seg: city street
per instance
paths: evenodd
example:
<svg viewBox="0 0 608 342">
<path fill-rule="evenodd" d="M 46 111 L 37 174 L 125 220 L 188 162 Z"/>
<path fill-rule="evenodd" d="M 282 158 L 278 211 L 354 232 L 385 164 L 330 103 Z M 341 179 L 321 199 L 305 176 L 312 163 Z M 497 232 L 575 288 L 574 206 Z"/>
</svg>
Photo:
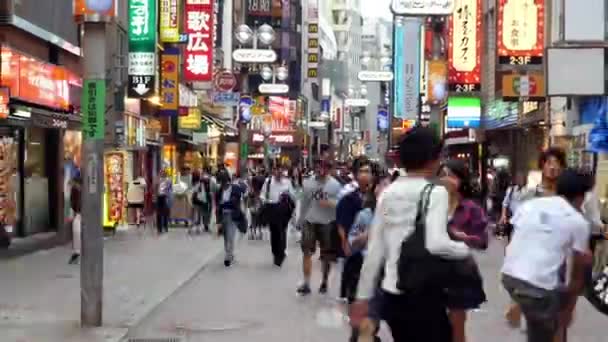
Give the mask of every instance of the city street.
<svg viewBox="0 0 608 342">
<path fill-rule="evenodd" d="M 212 341 L 217 342 L 258 341 L 274 342 L 348 341 L 348 326 L 344 307 L 335 300 L 339 276 L 335 271 L 332 275 L 332 290 L 328 296 L 322 296 L 314 292 L 310 297 L 303 298 L 296 295 L 295 289 L 301 276 L 299 246 L 291 243 L 288 259 L 282 269 L 272 266 L 268 242 L 242 240 L 238 246 L 238 263 L 230 269 L 223 268 L 221 255 L 214 260 L 187 284 L 164 302 L 139 324 L 130 330 L 129 337 L 134 339 L 157 338 L 180 338 L 184 342 Z M 478 256 L 486 281 L 486 290 L 490 301 L 479 310 L 470 314 L 469 327 L 469 341 L 486 341 L 490 338 L 502 342 L 525 341 L 525 336 L 521 330 L 507 328 L 503 318 L 503 312 L 507 303 L 507 295 L 498 284 L 498 272 L 502 257 L 501 243 L 495 240 L 488 252 Z M 596 342 L 605 341 L 605 317 L 600 314 L 582 298 L 577 309 L 576 321 L 570 335 L 569 341 L 580 342 Z M 316 263 L 313 284 L 318 284 L 320 266 Z M 384 329 L 381 334 L 384 341 L 392 341 Z"/>
</svg>

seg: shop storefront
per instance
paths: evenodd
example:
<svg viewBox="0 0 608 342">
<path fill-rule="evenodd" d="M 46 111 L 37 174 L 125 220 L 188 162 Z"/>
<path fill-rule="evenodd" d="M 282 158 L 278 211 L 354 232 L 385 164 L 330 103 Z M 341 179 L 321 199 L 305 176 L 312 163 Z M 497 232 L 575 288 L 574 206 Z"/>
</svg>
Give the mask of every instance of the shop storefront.
<svg viewBox="0 0 608 342">
<path fill-rule="evenodd" d="M 302 138 L 298 131 L 284 131 L 280 132 L 274 132 L 269 137 L 269 152 L 275 162 L 281 165 L 297 165 L 300 163 L 301 155 L 301 146 Z M 248 163 L 250 167 L 259 165 L 260 161 L 264 159 L 264 144 L 265 138 L 261 131 L 250 131 L 249 138 L 250 136 L 249 158 Z"/>
<path fill-rule="evenodd" d="M 120 147 L 106 152 L 104 158 L 105 182 L 104 205 L 104 226 L 109 227 L 126 222 L 126 210 L 127 204 L 126 199 L 127 187 L 129 183 L 138 178 L 146 176 L 146 156 L 147 150 L 146 127 L 147 119 L 131 112 L 125 112 L 123 116 L 124 128 L 124 135 Z"/>
<path fill-rule="evenodd" d="M 33 58 L 6 46 L 1 46 L 0 51 L 0 86 L 9 99 L 4 105 L 4 114 L 0 119 L 0 146 L 2 157 L 0 172 L 0 219 L 7 224 L 7 231 L 16 236 L 25 236 L 48 231 L 58 231 L 63 229 L 66 212 L 65 207 L 69 205 L 64 195 L 66 183 L 65 178 L 73 177 L 79 166 L 79 147 L 72 146 L 73 154 L 66 157 L 64 149 L 64 132 L 80 130 L 80 118 L 69 113 L 82 86 L 80 79 L 65 68 Z M 64 176 L 66 158 L 72 159 L 73 167 L 72 172 Z M 73 145 L 80 144 L 76 140 Z"/>
</svg>

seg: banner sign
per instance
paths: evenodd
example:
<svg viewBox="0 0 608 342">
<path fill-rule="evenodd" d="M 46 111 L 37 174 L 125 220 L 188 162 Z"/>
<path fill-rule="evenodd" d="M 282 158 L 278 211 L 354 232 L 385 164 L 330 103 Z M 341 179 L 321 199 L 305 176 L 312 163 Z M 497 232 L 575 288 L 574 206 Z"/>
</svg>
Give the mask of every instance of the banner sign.
<svg viewBox="0 0 608 342">
<path fill-rule="evenodd" d="M 164 43 L 178 43 L 180 39 L 180 34 L 179 30 L 180 26 L 179 19 L 179 0 L 160 0 L 160 41 Z"/>
<path fill-rule="evenodd" d="M 83 136 L 85 140 L 100 140 L 104 139 L 105 123 L 106 82 L 105 80 L 104 80 L 85 80 L 84 85 L 82 101 L 82 114 Z"/>
<path fill-rule="evenodd" d="M 448 76 L 449 90 L 459 92 L 474 92 L 481 91 L 481 39 L 482 30 L 481 26 L 482 18 L 482 13 L 481 0 L 455 0 L 455 11 L 449 19 L 448 60 L 449 72 Z"/>
<path fill-rule="evenodd" d="M 186 0 L 186 12 L 185 30 L 188 35 L 188 39 L 184 55 L 184 80 L 191 81 L 209 82 L 213 81 L 213 49 L 214 39 L 213 35 L 214 19 L 214 9 L 213 4 L 214 0 Z"/>
<path fill-rule="evenodd" d="M 499 64 L 516 65 L 542 64 L 543 60 L 544 38 L 544 0 L 499 0 L 498 6 L 497 39 L 497 44 Z"/>
<path fill-rule="evenodd" d="M 128 4 L 129 32 L 128 30 L 129 44 L 129 49 L 128 76 L 129 80 L 128 93 L 128 97 L 135 98 L 146 98 L 152 96 L 155 90 L 156 58 L 156 0 L 129 0 Z"/>
<path fill-rule="evenodd" d="M 179 102 L 179 95 L 178 91 L 179 81 L 179 49 L 173 48 L 166 48 L 161 57 L 161 101 L 162 105 L 160 115 L 176 116 L 178 112 Z"/>
<path fill-rule="evenodd" d="M 199 108 L 193 107 L 188 109 L 188 116 L 180 116 L 178 119 L 178 125 L 179 129 L 194 130 L 199 130 L 201 127 L 201 112 Z"/>
<path fill-rule="evenodd" d="M 420 55 L 422 18 L 408 18 L 402 19 L 402 32 L 401 37 L 404 48 L 401 55 L 401 59 L 395 61 L 395 65 L 401 65 L 399 71 L 402 82 L 401 91 L 399 92 L 402 99 L 402 107 L 398 107 L 394 113 L 396 118 L 416 120 L 418 116 L 420 97 Z M 398 84 L 397 79 L 395 84 Z"/>
<path fill-rule="evenodd" d="M 307 57 L 305 79 L 317 79 L 320 54 L 319 56 L 319 27 L 318 4 L 318 0 L 309 0 L 308 5 L 308 16 L 306 45 Z"/>
</svg>

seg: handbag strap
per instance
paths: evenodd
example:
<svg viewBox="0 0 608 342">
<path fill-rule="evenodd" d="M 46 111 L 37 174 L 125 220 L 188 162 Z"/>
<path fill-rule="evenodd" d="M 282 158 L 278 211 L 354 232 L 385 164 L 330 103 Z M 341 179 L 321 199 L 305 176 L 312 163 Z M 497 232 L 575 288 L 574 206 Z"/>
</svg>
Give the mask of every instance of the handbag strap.
<svg viewBox="0 0 608 342">
<path fill-rule="evenodd" d="M 432 183 L 427 183 L 424 187 L 421 192 L 417 207 L 417 212 L 416 219 L 415 230 L 414 234 L 419 235 L 423 240 L 424 234 L 424 229 L 426 222 L 426 218 L 430 201 L 430 195 L 436 185 Z"/>
</svg>

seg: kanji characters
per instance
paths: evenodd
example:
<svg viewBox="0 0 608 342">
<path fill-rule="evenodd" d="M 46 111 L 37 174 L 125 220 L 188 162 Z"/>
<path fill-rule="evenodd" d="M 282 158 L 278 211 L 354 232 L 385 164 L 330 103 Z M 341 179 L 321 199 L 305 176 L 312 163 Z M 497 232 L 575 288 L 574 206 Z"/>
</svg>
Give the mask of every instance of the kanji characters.
<svg viewBox="0 0 608 342">
<path fill-rule="evenodd" d="M 186 63 L 186 69 L 190 72 L 195 75 L 205 75 L 209 73 L 210 64 L 209 63 L 209 59 L 207 55 L 197 55 L 189 54 Z"/>
</svg>

